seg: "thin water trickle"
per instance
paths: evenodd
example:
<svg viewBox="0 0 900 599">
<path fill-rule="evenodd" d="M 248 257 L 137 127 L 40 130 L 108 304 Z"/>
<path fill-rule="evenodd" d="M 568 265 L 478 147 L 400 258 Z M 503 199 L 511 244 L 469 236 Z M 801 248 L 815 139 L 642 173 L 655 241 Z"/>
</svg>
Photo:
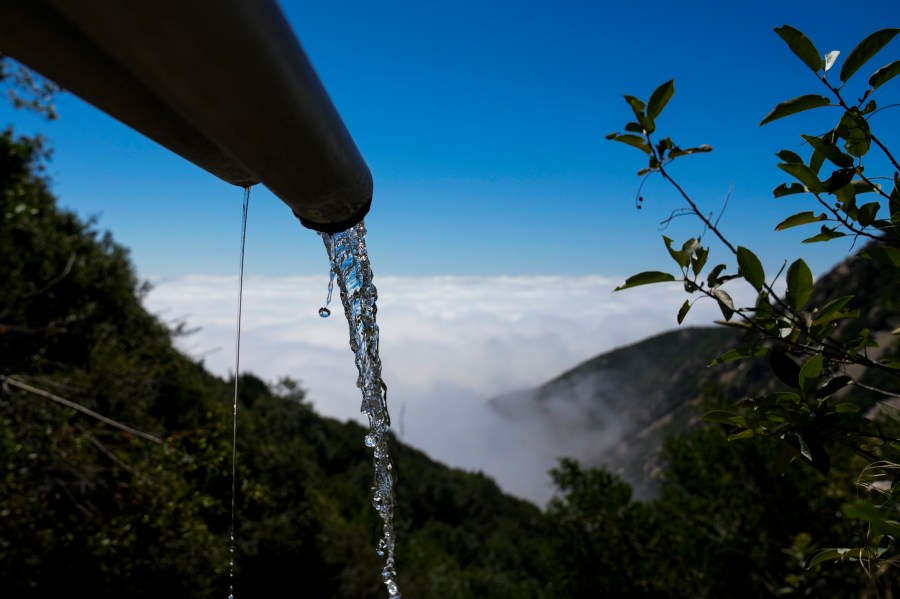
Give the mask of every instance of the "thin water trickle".
<svg viewBox="0 0 900 599">
<path fill-rule="evenodd" d="M 246 240 L 247 221 L 250 195 L 250 186 L 244 189 L 242 209 L 241 236 L 239 269 L 238 302 L 236 324 L 234 384 L 232 442 L 231 504 L 231 516 L 229 538 L 229 592 L 228 599 L 234 599 L 235 557 L 235 505 L 236 483 L 236 458 L 237 418 L 239 390 L 238 384 L 239 380 L 240 364 L 241 324 L 242 293 L 244 273 L 244 259 Z"/>
<path fill-rule="evenodd" d="M 373 449 L 374 468 L 373 505 L 383 521 L 383 533 L 376 550 L 377 555 L 385 557 L 385 565 L 381 574 L 390 598 L 401 597 L 396 581 L 393 520 L 394 502 L 394 472 L 389 453 L 388 438 L 390 423 L 386 400 L 386 387 L 381 377 L 381 363 L 379 355 L 379 331 L 376 321 L 377 305 L 377 291 L 373 283 L 373 276 L 365 242 L 366 229 L 363 221 L 356 225 L 342 232 L 333 234 L 320 233 L 328 253 L 331 269 L 328 299 L 330 301 L 334 278 L 337 277 L 342 302 L 349 327 L 350 341 L 359 375 L 356 383 L 362 393 L 361 412 L 367 415 L 370 429 L 364 440 L 365 445 Z"/>
</svg>

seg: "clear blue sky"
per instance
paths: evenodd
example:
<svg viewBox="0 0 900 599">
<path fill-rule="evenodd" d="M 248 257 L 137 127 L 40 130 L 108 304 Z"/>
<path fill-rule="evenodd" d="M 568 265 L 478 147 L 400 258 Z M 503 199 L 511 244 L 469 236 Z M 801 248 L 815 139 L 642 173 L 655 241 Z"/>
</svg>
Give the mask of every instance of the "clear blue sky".
<svg viewBox="0 0 900 599">
<path fill-rule="evenodd" d="M 802 253 L 818 273 L 845 256 L 849 245 L 799 246 L 800 234 L 771 232 L 774 225 L 804 200 L 771 198 L 771 189 L 783 180 L 773 153 L 799 143 L 798 133 L 826 130 L 832 120 L 789 119 L 760 128 L 757 123 L 777 102 L 800 94 L 822 92 L 813 76 L 772 31 L 785 23 L 805 31 L 822 52 L 840 49 L 844 57 L 867 32 L 899 25 L 896 1 L 641 2 L 511 2 L 459 0 L 455 2 L 306 2 L 283 0 L 282 7 L 372 171 L 376 192 L 367 224 L 375 275 L 506 274 L 626 275 L 641 270 L 669 268 L 657 224 L 679 205 L 673 193 L 655 179 L 644 186 L 645 210 L 634 210 L 641 154 L 603 138 L 630 119 L 623 93 L 646 97 L 659 83 L 674 78 L 677 92 L 658 125 L 683 146 L 710 143 L 716 152 L 675 163 L 672 171 L 708 210 L 719 210 L 731 184 L 734 190 L 721 224 L 737 243 L 757 249 L 770 269 Z M 242 193 L 69 95 L 58 101 L 60 120 L 50 124 L 2 105 L 0 124 L 13 123 L 20 132 L 43 131 L 56 152 L 48 167 L 61 203 L 85 216 L 93 215 L 131 252 L 141 277 L 236 273 Z M 328 270 L 319 236 L 296 223 L 286 206 L 259 185 L 252 191 L 247 248 L 247 272 L 268 275 L 324 274 Z M 898 112 L 885 111 L 872 123 L 885 139 L 900 142 Z M 895 40 L 857 76 L 863 81 L 873 69 L 900 57 L 900 41 Z M 680 241 L 700 231 L 694 223 L 681 218 L 667 234 Z M 881 97 L 900 95 L 900 79 L 882 87 Z"/>
</svg>

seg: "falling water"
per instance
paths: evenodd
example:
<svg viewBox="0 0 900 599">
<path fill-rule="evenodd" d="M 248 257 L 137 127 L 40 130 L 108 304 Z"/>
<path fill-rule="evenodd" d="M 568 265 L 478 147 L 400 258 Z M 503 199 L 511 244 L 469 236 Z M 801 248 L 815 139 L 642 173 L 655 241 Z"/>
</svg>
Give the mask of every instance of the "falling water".
<svg viewBox="0 0 900 599">
<path fill-rule="evenodd" d="M 394 473 L 388 450 L 388 434 L 390 422 L 386 401 L 386 386 L 381 379 L 381 363 L 379 355 L 379 331 L 376 321 L 376 306 L 377 294 L 365 243 L 366 230 L 363 221 L 349 229 L 335 234 L 320 233 L 328 253 L 331 266 L 328 300 L 330 301 L 335 275 L 338 282 L 342 302 L 349 327 L 350 344 L 359 374 L 357 384 L 362 393 L 361 412 L 367 415 L 370 429 L 364 440 L 365 445 L 373 449 L 375 470 L 373 489 L 373 504 L 383 521 L 383 534 L 377 549 L 378 554 L 386 558 L 382 576 L 390 597 L 399 599 L 400 593 L 396 581 L 393 520 L 394 498 Z M 329 313 L 327 303 L 318 313 L 325 318 Z"/>
</svg>

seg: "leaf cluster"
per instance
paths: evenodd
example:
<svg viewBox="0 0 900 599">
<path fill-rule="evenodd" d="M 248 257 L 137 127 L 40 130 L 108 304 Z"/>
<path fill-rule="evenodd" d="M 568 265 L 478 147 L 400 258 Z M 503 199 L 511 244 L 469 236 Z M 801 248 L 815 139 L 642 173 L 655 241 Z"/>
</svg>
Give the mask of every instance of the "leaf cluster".
<svg viewBox="0 0 900 599">
<path fill-rule="evenodd" d="M 746 398 L 733 407 L 708 413 L 704 420 L 728 427 L 730 440 L 764 437 L 778 441 L 783 463 L 799 460 L 828 475 L 835 451 L 849 450 L 876 464 L 894 464 L 900 439 L 886 430 L 879 419 L 862 410 L 877 399 L 896 398 L 900 372 L 894 341 L 884 348 L 869 328 L 861 325 L 860 299 L 852 295 L 828 297 L 826 289 L 818 288 L 806 262 L 800 257 L 769 275 L 753 250 L 733 243 L 665 170 L 668 162 L 707 145 L 683 153 L 669 138 L 653 143 L 658 118 L 675 91 L 671 81 L 658 86 L 646 104 L 630 95 L 625 97 L 637 121 L 626 123 L 626 134 L 612 133 L 606 138 L 636 147 L 649 157 L 639 176 L 658 173 L 677 189 L 688 206 L 685 211 L 694 216 L 731 251 L 734 267 L 722 261 L 706 271 L 710 250 L 694 237 L 679 245 L 664 236 L 665 248 L 679 269 L 677 275 L 652 270 L 629 277 L 617 291 L 652 283 L 680 281 L 689 297 L 678 311 L 677 322 L 682 323 L 696 299 L 708 299 L 718 303 L 725 324 L 744 331 L 743 343 L 713 360 L 710 365 L 766 359 L 773 384 L 768 392 Z M 761 120 L 761 125 L 805 111 L 827 108 L 839 111 L 837 120 L 824 134 L 801 134 L 808 158 L 788 149 L 778 152 L 778 168 L 795 179 L 772 190 L 775 198 L 801 194 L 811 198 L 819 209 L 799 211 L 776 225 L 776 231 L 816 223 L 820 231 L 804 242 L 828 242 L 843 237 L 868 240 L 857 256 L 881 264 L 888 277 L 897 279 L 900 257 L 900 165 L 869 124 L 880 110 L 874 93 L 900 72 L 900 61 L 894 60 L 876 70 L 868 77 L 868 86 L 855 102 L 847 102 L 844 85 L 900 33 L 900 29 L 884 29 L 867 36 L 845 57 L 835 85 L 828 78 L 829 71 L 837 64 L 840 52 L 821 53 L 803 33 L 787 25 L 774 29 L 791 50 L 813 73 L 829 95 L 806 94 L 780 103 Z M 867 559 L 888 561 L 896 552 L 893 530 L 879 521 L 881 535 L 864 547 L 837 553 L 820 553 L 818 559 Z M 752 306 L 736 306 L 724 285 L 750 284 L 757 298 Z M 874 149 L 893 171 L 888 177 L 878 177 L 866 171 L 866 163 Z M 847 401 L 862 389 L 870 396 L 861 400 Z M 882 387 L 865 384 L 876 373 Z M 786 287 L 783 295 L 775 291 L 779 281 Z M 851 510 L 852 518 L 871 513 Z M 885 179 L 891 182 L 886 190 L 878 181 Z"/>
</svg>

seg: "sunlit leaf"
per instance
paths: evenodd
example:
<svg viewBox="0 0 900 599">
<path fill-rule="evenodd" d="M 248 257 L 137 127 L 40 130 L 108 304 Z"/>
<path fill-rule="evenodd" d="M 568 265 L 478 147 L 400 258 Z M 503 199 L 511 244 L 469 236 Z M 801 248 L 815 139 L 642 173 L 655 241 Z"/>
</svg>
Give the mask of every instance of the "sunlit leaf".
<svg viewBox="0 0 900 599">
<path fill-rule="evenodd" d="M 624 284 L 615 288 L 614 291 L 622 290 L 648 284 L 677 281 L 677 280 L 672 274 L 656 271 L 646 271 L 627 278 Z"/>
<path fill-rule="evenodd" d="M 899 28 L 890 28 L 877 31 L 869 35 L 864 39 L 852 50 L 843 63 L 840 73 L 840 80 L 845 82 L 864 64 L 878 52 L 900 32 Z"/>
<path fill-rule="evenodd" d="M 653 119 L 657 118 L 674 93 L 674 79 L 662 84 L 653 91 L 648 101 L 646 112 L 649 117 Z"/>
<path fill-rule="evenodd" d="M 715 287 L 718 283 L 718 278 L 722 271 L 726 268 L 726 264 L 717 264 L 709 274 L 707 278 L 707 283 L 710 288 Z"/>
<path fill-rule="evenodd" d="M 712 292 L 718 302 L 721 311 L 726 321 L 730 320 L 733 315 L 735 310 L 732 298 L 721 288 L 715 288 Z"/>
<path fill-rule="evenodd" d="M 870 77 L 868 82 L 873 91 L 900 73 L 900 60 L 897 60 L 879 69 Z"/>
<path fill-rule="evenodd" d="M 824 58 L 824 71 L 828 72 L 833 65 L 837 58 L 840 54 L 840 51 L 835 50 L 827 53 Z"/>
<path fill-rule="evenodd" d="M 709 253 L 709 249 L 698 245 L 691 258 L 691 267 L 695 275 L 699 275 L 707 261 Z"/>
<path fill-rule="evenodd" d="M 737 259 L 739 268 L 739 272 L 757 291 L 761 290 L 765 282 L 765 277 L 764 270 L 760 261 L 756 255 L 748 249 L 742 246 L 737 246 Z"/>
<path fill-rule="evenodd" d="M 834 299 L 830 301 L 817 311 L 817 317 L 825 317 L 837 312 L 844 308 L 856 296 L 852 295 L 846 295 Z"/>
<path fill-rule="evenodd" d="M 789 47 L 812 71 L 817 72 L 823 69 L 824 63 L 821 53 L 816 48 L 812 42 L 800 31 L 787 25 L 773 29 L 786 43 Z"/>
<path fill-rule="evenodd" d="M 811 211 L 800 212 L 789 217 L 777 225 L 774 230 L 778 231 L 815 222 L 826 220 L 827 218 L 824 213 L 817 215 Z"/>
<path fill-rule="evenodd" d="M 732 434 L 727 437 L 727 441 L 731 441 L 751 438 L 755 436 L 755 431 L 751 429 L 748 429 Z"/>
<path fill-rule="evenodd" d="M 798 379 L 799 384 L 801 389 L 806 390 L 812 389 L 818 382 L 822 372 L 823 366 L 823 357 L 821 353 L 816 353 L 801 367 Z"/>
<path fill-rule="evenodd" d="M 812 94 L 808 94 L 788 100 L 779 104 L 769 112 L 759 124 L 761 126 L 775 120 L 794 114 L 808 110 L 830 105 L 830 99 L 823 96 Z"/>
<path fill-rule="evenodd" d="M 813 288 L 813 279 L 812 274 L 807 264 L 802 259 L 798 259 L 790 265 L 787 272 L 787 283 L 786 298 L 790 307 L 795 311 L 800 311 L 806 304 L 809 298 Z"/>
</svg>

